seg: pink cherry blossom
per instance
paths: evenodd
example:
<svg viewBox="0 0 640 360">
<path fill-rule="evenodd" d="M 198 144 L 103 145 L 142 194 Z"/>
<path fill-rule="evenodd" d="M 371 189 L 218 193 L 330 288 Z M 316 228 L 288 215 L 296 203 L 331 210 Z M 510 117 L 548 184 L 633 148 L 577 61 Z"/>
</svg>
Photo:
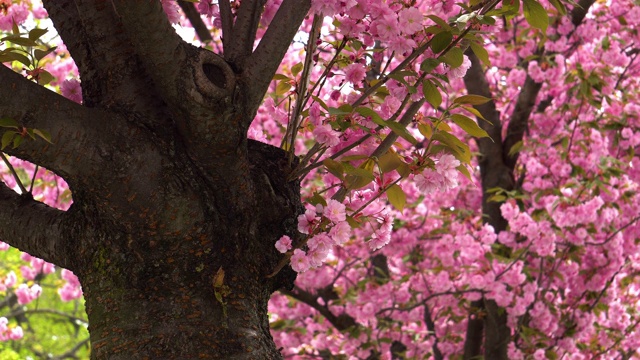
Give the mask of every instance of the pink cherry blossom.
<svg viewBox="0 0 640 360">
<path fill-rule="evenodd" d="M 449 75 L 453 78 L 463 78 L 466 73 L 471 66 L 471 63 L 469 59 L 466 55 L 463 55 L 463 62 L 460 66 L 453 68 L 452 67 L 449 71 Z"/>
<path fill-rule="evenodd" d="M 345 211 L 346 209 L 345 205 L 333 199 L 329 199 L 327 202 L 327 206 L 325 206 L 323 211 L 323 215 L 336 224 L 342 222 L 346 220 L 346 215 Z"/>
<path fill-rule="evenodd" d="M 345 73 L 345 79 L 349 82 L 357 85 L 364 79 L 366 74 L 366 70 L 365 66 L 359 63 L 354 63 L 349 65 L 344 69 Z"/>
<path fill-rule="evenodd" d="M 308 210 L 303 214 L 298 216 L 298 231 L 304 234 L 309 234 L 312 227 L 316 224 L 319 219 L 316 215 L 316 212 L 312 210 Z"/>
<path fill-rule="evenodd" d="M 420 174 L 415 175 L 413 179 L 416 186 L 421 192 L 425 194 L 429 194 L 434 192 L 440 188 L 443 180 L 440 174 L 430 169 L 426 169 Z"/>
<path fill-rule="evenodd" d="M 291 258 L 291 266 L 294 271 L 301 273 L 307 271 L 310 267 L 310 261 L 307 257 L 306 253 L 302 250 L 298 249 L 295 249 L 293 254 Z"/>
<path fill-rule="evenodd" d="M 326 124 L 324 125 L 320 125 L 316 127 L 313 131 L 313 135 L 315 136 L 317 141 L 321 144 L 331 147 L 337 145 L 340 141 L 338 133 L 332 129 L 330 125 Z"/>
<path fill-rule="evenodd" d="M 339 222 L 329 230 L 329 235 L 333 240 L 336 245 L 342 245 L 348 241 L 351 235 L 351 226 L 346 222 Z"/>
<path fill-rule="evenodd" d="M 169 20 L 172 24 L 177 24 L 180 20 L 179 6 L 177 4 L 175 0 L 161 0 L 162 5 L 165 12 L 166 13 Z"/>
<path fill-rule="evenodd" d="M 61 83 L 60 88 L 63 95 L 69 99 L 78 103 L 82 103 L 82 92 L 79 80 L 73 79 L 65 80 Z"/>
<path fill-rule="evenodd" d="M 24 305 L 29 303 L 40 296 L 42 289 L 39 285 L 35 284 L 30 287 L 26 284 L 21 284 L 16 288 L 15 293 L 19 303 Z"/>
<path fill-rule="evenodd" d="M 286 235 L 284 235 L 276 242 L 275 246 L 278 251 L 282 253 L 285 253 L 292 248 L 292 241 L 290 237 Z"/>
<path fill-rule="evenodd" d="M 410 7 L 402 10 L 399 14 L 399 26 L 404 34 L 411 35 L 419 31 L 423 28 L 422 24 L 423 16 L 422 12 L 418 9 L 414 7 Z"/>
</svg>

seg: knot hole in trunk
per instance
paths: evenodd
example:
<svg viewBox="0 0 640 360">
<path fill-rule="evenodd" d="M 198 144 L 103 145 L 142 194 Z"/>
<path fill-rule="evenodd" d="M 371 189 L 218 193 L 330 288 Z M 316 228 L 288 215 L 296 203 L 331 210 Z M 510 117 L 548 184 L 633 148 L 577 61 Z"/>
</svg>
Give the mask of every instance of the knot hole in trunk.
<svg viewBox="0 0 640 360">
<path fill-rule="evenodd" d="M 216 86 L 220 88 L 225 89 L 227 85 L 227 81 L 226 76 L 224 72 L 218 65 L 209 63 L 202 64 L 203 71 L 206 77 Z"/>
</svg>

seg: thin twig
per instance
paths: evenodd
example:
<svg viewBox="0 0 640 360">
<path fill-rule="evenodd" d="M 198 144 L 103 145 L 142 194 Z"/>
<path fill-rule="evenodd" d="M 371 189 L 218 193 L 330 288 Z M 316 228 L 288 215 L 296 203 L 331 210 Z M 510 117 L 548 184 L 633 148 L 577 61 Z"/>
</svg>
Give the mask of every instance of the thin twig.
<svg viewBox="0 0 640 360">
<path fill-rule="evenodd" d="M 317 40 L 324 17 L 315 14 L 307 43 L 305 60 L 300 80 L 297 87 L 297 96 L 292 118 L 292 126 L 288 127 L 288 134 L 290 138 L 289 157 L 290 164 L 293 159 L 296 135 L 300 126 L 300 119 L 303 108 L 306 102 L 307 92 L 306 94 L 307 87 L 309 83 L 309 79 L 313 65 L 313 58 L 317 45 Z M 286 140 L 286 133 L 284 142 Z"/>
<path fill-rule="evenodd" d="M 22 194 L 27 194 L 28 192 L 22 183 L 17 173 L 12 165 L 9 161 L 5 154 L 2 152 L 0 152 L 0 156 L 6 165 L 9 169 L 20 189 Z"/>
<path fill-rule="evenodd" d="M 181 0 L 177 2 L 189 20 L 197 35 L 199 39 L 202 43 L 213 41 L 213 39 L 209 30 L 206 25 L 203 21 L 201 17 L 199 12 L 193 3 L 188 1 Z"/>
<path fill-rule="evenodd" d="M 230 0 L 219 0 L 219 9 L 221 18 L 222 28 L 222 34 L 223 50 L 229 50 L 230 42 L 233 37 L 232 33 L 233 21 L 233 15 L 231 11 Z"/>
<path fill-rule="evenodd" d="M 32 193 L 35 181 L 35 179 L 39 169 L 39 165 L 36 165 L 31 181 L 30 186 L 29 193 Z"/>
</svg>

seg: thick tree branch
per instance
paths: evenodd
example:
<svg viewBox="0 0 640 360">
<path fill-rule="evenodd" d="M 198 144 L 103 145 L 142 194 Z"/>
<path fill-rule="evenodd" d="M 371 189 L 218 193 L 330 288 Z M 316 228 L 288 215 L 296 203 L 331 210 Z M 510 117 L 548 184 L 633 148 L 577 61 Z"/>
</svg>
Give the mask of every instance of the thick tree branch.
<svg viewBox="0 0 640 360">
<path fill-rule="evenodd" d="M 493 226 L 496 233 L 506 229 L 507 223 L 500 213 L 500 203 L 487 201 L 492 194 L 488 194 L 487 190 L 494 187 L 500 187 L 509 190 L 513 188 L 514 182 L 512 173 L 513 169 L 506 166 L 503 160 L 504 155 L 500 114 L 496 109 L 494 101 L 476 107 L 487 121 L 479 121 L 480 126 L 489 134 L 490 138 L 477 139 L 480 152 L 479 161 L 482 181 L 483 197 L 483 214 L 486 222 Z M 484 332 L 484 356 L 488 359 L 507 360 L 506 346 L 502 346 L 502 336 L 509 337 L 506 322 L 497 320 L 487 323 L 476 315 L 475 317 L 469 316 L 467 331 L 464 348 L 464 359 L 471 359 L 481 355 L 482 336 Z M 464 78 L 465 85 L 469 93 L 492 98 L 491 92 L 479 59 L 469 50 L 467 54 L 472 64 Z M 485 304 L 494 302 L 478 300 L 472 303 L 472 306 L 478 309 L 486 309 Z M 500 318 L 499 314 L 487 314 L 491 319 Z M 495 306 L 491 306 L 488 311 L 494 310 Z"/>
<path fill-rule="evenodd" d="M 45 0 L 43 2 L 58 32 L 78 67 L 82 82 L 83 100 L 84 106 L 108 108 L 123 111 L 151 114 L 156 116 L 138 117 L 138 121 L 145 126 L 157 129 L 168 129 L 166 116 L 157 116 L 165 110 L 165 105 L 157 92 L 157 88 L 145 71 L 140 71 L 143 66 L 135 49 L 123 27 L 112 3 L 101 1 Z M 117 31 L 105 31 L 105 29 L 117 29 Z"/>
<path fill-rule="evenodd" d="M 58 33 L 62 38 L 67 49 L 73 58 L 79 70 L 81 78 L 87 80 L 87 84 L 83 85 L 83 97 L 84 103 L 90 106 L 94 105 L 94 98 L 97 89 L 95 85 L 89 85 L 88 82 L 92 80 L 92 76 L 100 77 L 107 69 L 108 63 L 104 61 L 98 61 L 94 64 L 91 60 L 102 55 L 92 45 L 93 36 L 87 32 L 84 25 L 77 6 L 74 1 L 68 0 L 43 0 L 43 4 L 55 26 Z M 105 42 L 111 39 L 105 38 Z"/>
<path fill-rule="evenodd" d="M 511 169 L 506 166 L 503 161 L 504 151 L 503 146 L 501 116 L 495 107 L 495 103 L 491 101 L 485 104 L 476 107 L 487 121 L 479 121 L 479 125 L 489 134 L 490 138 L 481 138 L 476 140 L 478 144 L 480 152 L 479 164 L 481 169 L 482 185 L 484 191 L 490 188 L 499 187 L 510 189 L 514 183 L 511 174 Z M 491 98 L 492 95 L 479 59 L 469 50 L 467 54 L 472 64 L 464 78 L 465 84 L 469 94 L 476 94 Z M 487 202 L 488 194 L 484 193 L 483 212 L 488 218 L 497 233 L 506 228 L 506 223 L 502 217 L 499 208 L 500 204 L 496 202 Z"/>
<path fill-rule="evenodd" d="M 40 202 L 33 200 L 29 195 L 20 195 L 3 184 L 0 184 L 0 225 L 0 240 L 32 255 L 66 268 L 70 268 L 70 260 L 74 257 L 69 251 L 68 237 L 64 230 L 65 212 L 50 207 Z"/>
<path fill-rule="evenodd" d="M 578 2 L 578 6 L 574 7 L 571 13 L 572 24 L 576 27 L 580 25 L 587 14 L 590 8 L 595 2 L 595 0 L 581 0 Z"/>
<path fill-rule="evenodd" d="M 231 11 L 230 0 L 219 0 L 219 8 L 222 26 L 222 35 L 223 49 L 227 49 L 231 46 L 230 43 L 233 39 L 233 34 L 232 30 L 233 24 L 233 15 Z"/>
<path fill-rule="evenodd" d="M 526 79 L 518 96 L 514 110 L 507 129 L 507 133 L 505 137 L 503 147 L 504 161 L 508 168 L 514 170 L 518 157 L 518 153 L 514 153 L 510 157 L 509 153 L 512 147 L 517 143 L 521 141 L 528 130 L 529 119 L 532 112 L 539 92 L 543 83 L 536 83 L 528 74 Z"/>
<path fill-rule="evenodd" d="M 256 37 L 256 33 L 260 22 L 261 15 L 263 11 L 266 0 L 243 0 L 238 10 L 235 23 L 233 26 L 233 38 L 224 44 L 224 56 L 227 61 L 238 64 L 251 54 Z"/>
<path fill-rule="evenodd" d="M 233 106 L 236 99 L 243 97 L 236 90 L 236 75 L 223 58 L 207 50 L 193 47 L 183 42 L 175 32 L 168 20 L 159 1 L 137 1 L 119 0 L 114 2 L 115 9 L 134 46 L 135 50 L 168 107 L 192 159 L 200 161 L 206 171 L 213 169 L 230 175 L 232 167 L 246 167 L 246 144 L 242 145 L 246 138 L 246 132 L 251 120 L 241 105 Z"/>
<path fill-rule="evenodd" d="M 514 145 L 522 140 L 528 129 L 529 120 L 543 83 L 536 83 L 528 74 L 516 101 L 516 105 L 509 123 L 503 145 L 503 149 L 504 163 L 512 170 L 514 169 L 518 158 L 518 153 L 509 156 L 509 152 Z M 576 28 L 581 24 L 589 10 L 590 6 L 594 4 L 595 0 L 582 0 L 571 12 L 572 22 Z M 536 51 L 536 55 L 541 57 L 544 53 L 544 49 Z M 541 108 L 545 108 L 544 104 Z"/>
<path fill-rule="evenodd" d="M 248 91 L 250 96 L 248 105 L 256 111 L 271 81 L 292 41 L 310 8 L 310 0 L 284 0 L 257 47 L 245 63 L 243 68 L 244 72 L 243 77 L 243 90 Z"/>
<path fill-rule="evenodd" d="M 0 117 L 10 117 L 24 127 L 48 131 L 51 134 L 53 145 L 41 139 L 32 140 L 25 138 L 18 148 L 14 149 L 9 146 L 3 150 L 9 154 L 42 166 L 47 168 L 66 178 L 81 174 L 88 167 L 97 165 L 92 163 L 99 155 L 101 144 L 111 136 L 106 131 L 109 122 L 115 116 L 97 109 L 90 109 L 75 103 L 49 90 L 30 81 L 6 67 L 0 66 L 0 103 Z"/>
<path fill-rule="evenodd" d="M 481 352 L 483 342 L 484 324 L 484 320 L 478 316 L 480 312 L 478 311 L 473 315 L 468 317 L 467 329 L 465 334 L 464 351 L 463 359 L 468 360 L 478 358 Z M 484 310 L 483 300 L 472 301 L 471 305 L 472 309 Z"/>
<path fill-rule="evenodd" d="M 344 331 L 357 324 L 353 318 L 346 314 L 344 314 L 337 316 L 330 311 L 327 306 L 320 305 L 317 300 L 319 295 L 308 292 L 296 287 L 294 291 L 280 290 L 282 294 L 289 296 L 310 306 L 316 310 L 322 315 L 339 331 Z M 321 296 L 326 304 L 329 300 Z"/>
<path fill-rule="evenodd" d="M 203 21 L 200 14 L 193 3 L 187 1 L 179 0 L 178 4 L 181 8 L 189 20 L 197 35 L 200 41 L 204 43 L 212 41 L 213 39 L 209 30 Z"/>
<path fill-rule="evenodd" d="M 186 50 L 186 44 L 177 34 L 171 25 L 164 11 L 160 1 L 144 1 L 112 0 L 115 14 L 120 20 L 124 29 L 133 45 L 137 54 L 157 87 L 161 89 L 163 97 L 167 100 L 178 98 L 179 91 L 188 91 L 192 89 L 180 88 L 181 78 L 184 74 L 181 67 L 189 55 Z"/>
<path fill-rule="evenodd" d="M 428 330 L 432 333 L 434 337 L 434 341 L 432 347 L 435 360 L 443 360 L 444 358 L 443 354 L 439 349 L 438 344 L 439 340 L 436 333 L 435 324 L 432 318 L 430 308 L 425 304 L 424 309 L 424 314 L 423 319 Z"/>
</svg>

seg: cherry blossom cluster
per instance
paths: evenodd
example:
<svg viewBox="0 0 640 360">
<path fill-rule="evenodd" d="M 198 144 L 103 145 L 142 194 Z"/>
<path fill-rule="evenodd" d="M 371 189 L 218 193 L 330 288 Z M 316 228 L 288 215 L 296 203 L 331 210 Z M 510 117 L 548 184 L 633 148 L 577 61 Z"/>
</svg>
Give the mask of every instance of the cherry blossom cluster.
<svg viewBox="0 0 640 360">
<path fill-rule="evenodd" d="M 0 341 L 17 340 L 21 339 L 24 334 L 22 328 L 19 326 L 10 326 L 8 320 L 4 317 L 0 317 Z"/>
<path fill-rule="evenodd" d="M 291 358 L 303 358 L 325 352 L 366 359 L 374 351 L 386 357 L 395 341 L 407 347 L 402 354 L 407 358 L 433 358 L 435 347 L 446 358 L 461 355 L 467 318 L 484 316 L 482 310 L 471 307 L 472 301 L 485 297 L 505 309 L 513 338 L 509 345 L 509 359 L 567 358 L 578 359 L 632 357 L 640 341 L 637 267 L 640 232 L 637 191 L 640 169 L 637 153 L 639 125 L 637 74 L 640 70 L 632 50 L 636 35 L 626 27 L 639 21 L 629 17 L 640 10 L 630 1 L 614 1 L 593 7 L 585 23 L 576 29 L 568 18 L 558 17 L 557 27 L 548 27 L 546 47 L 553 54 L 521 64 L 523 58 L 534 57 L 539 44 L 524 31 L 515 33 L 501 30 L 487 46 L 493 67 L 488 68 L 487 77 L 505 129 L 527 75 L 543 84 L 537 103 L 551 102 L 542 112 L 532 114 L 529 133 L 523 145 L 515 177 L 523 183 L 519 193 L 510 193 L 502 211 L 510 230 L 496 234 L 492 228 L 480 225 L 481 185 L 478 172 L 471 183 L 462 177 L 457 187 L 440 189 L 432 184 L 444 184 L 441 171 L 456 168 L 434 157 L 433 164 L 414 174 L 412 183 L 400 183 L 411 207 L 402 211 L 391 210 L 395 219 L 390 244 L 373 254 L 364 241 L 372 234 L 365 228 L 353 228 L 353 240 L 334 250 L 334 257 L 321 267 L 299 274 L 295 291 L 318 295 L 314 304 L 292 294 L 274 296 L 271 305 L 274 324 L 289 324 L 273 336 Z M 347 316 L 355 321 L 355 330 L 345 331 L 321 310 L 325 307 L 333 317 Z M 347 12 L 336 2 L 318 2 L 318 10 L 339 15 Z M 344 67 L 345 80 L 361 81 L 358 65 Z M 357 201 L 376 192 L 374 186 L 355 192 L 350 201 Z M 317 174 L 328 187 L 341 181 L 329 174 Z M 592 82 L 593 88 L 580 90 L 577 76 Z M 388 269 L 376 267 L 376 255 L 384 255 Z M 463 83 L 452 81 L 451 94 L 462 91 Z M 337 100 L 349 100 L 349 94 L 340 93 Z M 366 154 L 365 146 L 349 154 Z M 386 84 L 392 95 L 396 82 Z M 380 205 L 376 200 L 371 205 L 374 209 Z M 451 133 L 462 136 L 455 127 Z M 437 175 L 437 181 L 424 182 Z M 329 287 L 333 296 L 324 295 Z M 333 82 L 339 88 L 342 79 Z M 339 26 L 350 26 L 342 20 Z"/>
</svg>

